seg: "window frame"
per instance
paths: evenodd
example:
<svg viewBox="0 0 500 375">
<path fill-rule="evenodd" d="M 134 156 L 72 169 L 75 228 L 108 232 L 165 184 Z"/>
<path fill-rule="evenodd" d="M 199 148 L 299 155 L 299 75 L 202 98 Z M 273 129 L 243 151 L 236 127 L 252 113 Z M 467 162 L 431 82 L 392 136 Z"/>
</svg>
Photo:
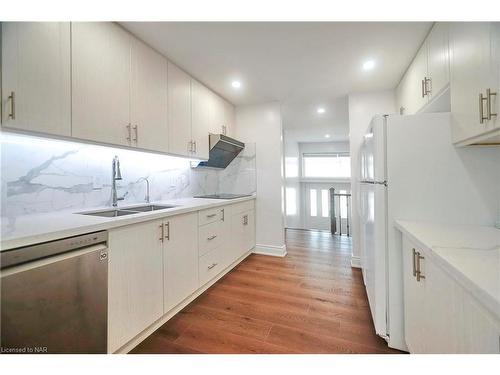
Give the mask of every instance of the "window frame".
<svg viewBox="0 0 500 375">
<path fill-rule="evenodd" d="M 306 158 L 323 157 L 349 157 L 349 162 L 351 161 L 349 152 L 328 152 L 308 153 L 306 152 L 301 154 L 301 167 L 300 171 L 301 179 L 336 180 L 350 180 L 352 175 L 351 167 L 349 164 L 349 176 L 327 176 L 329 177 L 321 176 L 306 176 Z"/>
</svg>

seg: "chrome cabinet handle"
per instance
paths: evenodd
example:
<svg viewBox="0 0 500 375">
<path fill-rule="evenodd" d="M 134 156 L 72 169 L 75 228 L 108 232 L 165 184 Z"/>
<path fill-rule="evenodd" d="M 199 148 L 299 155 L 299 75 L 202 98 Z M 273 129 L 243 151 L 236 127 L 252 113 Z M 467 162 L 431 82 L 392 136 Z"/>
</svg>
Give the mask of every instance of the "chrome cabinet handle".
<svg viewBox="0 0 500 375">
<path fill-rule="evenodd" d="M 218 263 L 212 263 L 212 264 L 208 266 L 208 268 L 209 270 L 215 267 Z"/>
<path fill-rule="evenodd" d="M 225 219 L 225 209 L 221 209 L 222 216 L 221 221 L 223 221 L 224 223 Z"/>
<path fill-rule="evenodd" d="M 196 155 L 197 151 L 197 144 L 195 140 L 193 143 L 194 147 L 194 151 L 193 151 Z"/>
<path fill-rule="evenodd" d="M 131 125 L 130 123 L 126 126 L 128 135 L 126 139 L 128 142 L 130 146 L 131 144 Z"/>
<path fill-rule="evenodd" d="M 425 77 L 424 78 L 424 91 L 425 95 L 429 95 L 432 91 L 432 83 L 431 78 Z M 428 89 L 428 83 L 431 83 L 431 89 Z"/>
<path fill-rule="evenodd" d="M 211 218 L 216 216 L 218 214 L 213 213 L 215 214 L 211 214 L 205 216 L 208 218 Z"/>
<path fill-rule="evenodd" d="M 423 79 L 421 82 L 421 95 L 423 99 L 425 96 L 425 87 L 424 89 L 425 82 Z"/>
<path fill-rule="evenodd" d="M 413 275 L 415 278 L 417 274 L 416 263 L 416 254 L 417 254 L 415 249 L 413 247 L 412 252 L 412 261 L 413 271 Z"/>
<path fill-rule="evenodd" d="M 133 128 L 133 129 L 135 133 L 135 137 L 136 138 L 132 139 L 135 143 L 137 146 L 138 142 L 138 125 L 134 125 Z"/>
<path fill-rule="evenodd" d="M 10 119 L 15 120 L 16 115 L 15 112 L 15 93 L 16 92 L 12 91 L 8 98 L 10 101 L 10 112 L 8 116 Z"/>
<path fill-rule="evenodd" d="M 421 279 L 425 279 L 425 277 L 421 272 L 421 265 L 420 260 L 424 259 L 424 257 L 420 255 L 420 252 L 416 252 L 417 268 L 416 276 L 417 280 L 417 282 L 420 282 Z"/>
<path fill-rule="evenodd" d="M 213 235 L 209 237 L 207 237 L 207 240 L 211 241 L 212 240 L 216 238 L 217 236 L 218 235 Z"/>
<path fill-rule="evenodd" d="M 483 103 L 484 101 L 488 102 L 488 98 L 487 97 L 483 97 L 483 95 L 481 92 L 479 95 L 479 114 L 480 124 L 483 124 L 485 119 L 486 120 L 488 119 L 487 115 L 486 117 L 484 116 L 483 105 L 484 107 Z"/>
<path fill-rule="evenodd" d="M 492 96 L 495 96 L 496 98 L 497 93 L 495 92 L 492 93 L 490 89 L 487 89 L 486 93 L 487 101 L 487 116 L 486 116 L 488 120 L 492 120 L 492 117 L 497 117 L 497 113 L 493 113 L 492 110 L 491 100 Z"/>
<path fill-rule="evenodd" d="M 163 226 L 167 228 L 166 235 L 164 237 L 168 242 L 170 239 L 170 223 L 168 222 Z"/>
<path fill-rule="evenodd" d="M 159 239 L 159 240 L 163 242 L 164 240 L 164 227 L 163 223 L 159 226 L 161 230 L 161 235 Z"/>
<path fill-rule="evenodd" d="M 244 215 L 243 218 L 243 225 L 248 225 L 248 215 Z"/>
</svg>

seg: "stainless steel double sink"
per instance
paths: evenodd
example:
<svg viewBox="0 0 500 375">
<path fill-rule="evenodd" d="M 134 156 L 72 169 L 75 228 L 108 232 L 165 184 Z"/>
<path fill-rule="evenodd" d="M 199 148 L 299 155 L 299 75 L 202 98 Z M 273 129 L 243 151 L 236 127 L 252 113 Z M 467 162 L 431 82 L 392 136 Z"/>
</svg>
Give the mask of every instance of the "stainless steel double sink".
<svg viewBox="0 0 500 375">
<path fill-rule="evenodd" d="M 77 214 L 104 217 L 110 218 L 136 214 L 145 212 L 149 212 L 169 209 L 177 207 L 173 205 L 164 205 L 148 204 L 150 205 L 136 206 L 118 208 L 107 210 L 99 210 L 97 211 L 81 212 Z"/>
</svg>

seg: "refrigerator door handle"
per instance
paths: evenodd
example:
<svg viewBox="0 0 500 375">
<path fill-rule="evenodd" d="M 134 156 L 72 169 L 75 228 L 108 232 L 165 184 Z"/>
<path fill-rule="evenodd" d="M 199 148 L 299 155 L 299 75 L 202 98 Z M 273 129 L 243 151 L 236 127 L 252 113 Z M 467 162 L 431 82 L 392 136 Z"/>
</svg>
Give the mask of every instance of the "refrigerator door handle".
<svg viewBox="0 0 500 375">
<path fill-rule="evenodd" d="M 376 184 L 381 185 L 388 186 L 387 181 L 373 181 L 363 180 L 359 182 L 362 184 Z"/>
</svg>

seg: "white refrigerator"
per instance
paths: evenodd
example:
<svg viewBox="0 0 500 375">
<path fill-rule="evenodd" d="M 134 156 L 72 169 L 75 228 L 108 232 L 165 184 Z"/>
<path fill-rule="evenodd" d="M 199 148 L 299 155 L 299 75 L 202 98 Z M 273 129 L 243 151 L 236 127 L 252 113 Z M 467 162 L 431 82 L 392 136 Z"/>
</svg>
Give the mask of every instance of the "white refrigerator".
<svg viewBox="0 0 500 375">
<path fill-rule="evenodd" d="M 401 236 L 394 226 L 394 221 L 399 219 L 443 223 L 492 225 L 498 213 L 498 195 L 488 194 L 488 190 L 498 191 L 498 173 L 495 175 L 498 151 L 485 149 L 457 149 L 451 143 L 451 113 L 433 113 L 407 116 L 392 115 L 374 117 L 366 132 L 360 152 L 360 174 L 358 178 L 358 213 L 360 217 L 360 252 L 362 271 L 376 333 L 387 340 L 390 347 L 405 350 Z"/>
</svg>

